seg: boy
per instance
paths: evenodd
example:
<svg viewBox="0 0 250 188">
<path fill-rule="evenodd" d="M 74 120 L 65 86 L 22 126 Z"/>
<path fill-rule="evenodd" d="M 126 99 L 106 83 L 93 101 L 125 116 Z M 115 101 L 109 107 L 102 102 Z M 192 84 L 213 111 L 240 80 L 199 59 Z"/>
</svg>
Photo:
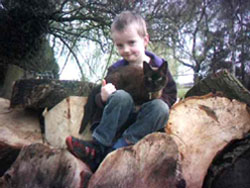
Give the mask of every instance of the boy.
<svg viewBox="0 0 250 188">
<path fill-rule="evenodd" d="M 169 109 L 176 100 L 176 85 L 168 69 L 166 73 L 168 79 L 168 83 L 164 89 L 161 97 L 145 103 L 141 106 L 139 111 L 135 112 L 134 102 L 131 96 L 123 90 L 117 90 L 113 84 L 108 83 L 104 80 L 102 84 L 101 92 L 96 95 L 96 103 L 99 107 L 104 108 L 103 114 L 100 122 L 94 130 L 92 135 L 93 137 L 93 141 L 85 141 L 70 136 L 66 139 L 66 143 L 70 152 L 88 164 L 93 171 L 96 169 L 107 153 L 116 149 L 136 143 L 146 135 L 153 132 L 163 129 L 167 122 L 169 113 Z M 141 16 L 129 11 L 124 11 L 116 17 L 111 27 L 111 36 L 116 47 L 123 59 L 112 65 L 108 70 L 108 74 L 118 67 L 129 65 L 136 66 L 143 66 L 143 61 L 145 61 L 154 67 L 158 67 L 163 63 L 167 63 L 166 61 L 158 57 L 152 53 L 145 50 L 149 42 L 149 36 L 147 32 L 145 20 Z M 119 139 L 116 138 L 117 133 L 124 128 L 125 121 L 126 122 L 133 119 L 133 123 L 124 131 Z"/>
</svg>

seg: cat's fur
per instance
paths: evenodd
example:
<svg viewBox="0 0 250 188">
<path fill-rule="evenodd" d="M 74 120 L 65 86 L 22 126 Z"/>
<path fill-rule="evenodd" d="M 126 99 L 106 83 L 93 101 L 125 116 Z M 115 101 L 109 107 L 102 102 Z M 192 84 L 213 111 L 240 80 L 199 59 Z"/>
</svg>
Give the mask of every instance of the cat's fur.
<svg viewBox="0 0 250 188">
<path fill-rule="evenodd" d="M 143 67 L 133 66 L 126 66 L 120 67 L 115 70 L 109 74 L 105 78 L 107 83 L 112 83 L 117 90 L 122 89 L 128 92 L 132 97 L 134 101 L 135 105 L 140 105 L 146 102 L 156 98 L 160 97 L 162 93 L 162 89 L 166 86 L 167 82 L 166 71 L 167 73 L 167 63 L 163 63 L 159 68 L 153 68 L 147 63 L 143 61 Z M 95 98 L 96 94 L 100 92 L 101 85 L 99 85 L 93 89 L 88 97 L 88 100 L 84 108 L 84 116 L 81 127 L 79 133 L 83 131 L 89 122 L 92 123 L 94 119 L 100 119 L 102 113 L 102 109 L 98 108 L 98 107 L 95 103 Z"/>
</svg>

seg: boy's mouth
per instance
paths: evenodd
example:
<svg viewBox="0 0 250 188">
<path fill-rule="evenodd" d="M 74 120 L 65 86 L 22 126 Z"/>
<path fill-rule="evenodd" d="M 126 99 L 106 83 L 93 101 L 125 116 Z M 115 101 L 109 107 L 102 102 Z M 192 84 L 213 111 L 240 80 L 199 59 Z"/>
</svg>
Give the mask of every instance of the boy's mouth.
<svg viewBox="0 0 250 188">
<path fill-rule="evenodd" d="M 123 57 L 126 59 L 129 59 L 133 56 L 131 55 L 127 55 Z"/>
</svg>

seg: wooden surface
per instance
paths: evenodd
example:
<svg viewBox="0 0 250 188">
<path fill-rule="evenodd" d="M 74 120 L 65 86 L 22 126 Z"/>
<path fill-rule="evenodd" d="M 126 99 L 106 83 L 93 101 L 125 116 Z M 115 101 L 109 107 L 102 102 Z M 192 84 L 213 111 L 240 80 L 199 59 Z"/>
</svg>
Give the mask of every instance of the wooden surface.
<svg viewBox="0 0 250 188">
<path fill-rule="evenodd" d="M 93 83 L 76 81 L 63 80 L 37 79 L 22 79 L 24 80 L 19 80 L 14 83 L 13 90 L 11 100 L 11 107 L 17 107 L 37 109 L 46 108 L 46 107 L 50 109 L 64 99 L 69 96 L 88 96 L 89 93 L 94 84 Z"/>
<path fill-rule="evenodd" d="M 208 169 L 216 155 L 235 139 L 244 139 L 244 137 L 250 130 L 250 117 L 249 110 L 246 104 L 238 101 L 210 94 L 205 96 L 197 97 L 189 97 L 173 106 L 170 112 L 168 123 L 165 131 L 171 135 L 177 144 L 181 155 L 181 166 L 183 171 L 183 175 L 188 188 L 201 188 Z M 227 179 L 227 181 L 233 181 L 233 179 Z M 225 153 L 225 155 L 230 154 L 231 153 Z M 243 171 L 238 173 L 244 173 Z"/>
<path fill-rule="evenodd" d="M 250 91 L 245 88 L 240 82 L 237 78 L 227 71 L 226 70 L 222 70 L 222 71 L 209 76 L 199 82 L 190 89 L 187 93 L 185 97 L 196 96 L 200 96 L 205 95 L 211 92 L 216 93 L 214 92 L 219 92 L 223 93 L 224 96 L 230 99 L 236 99 L 249 105 L 250 107 Z"/>
</svg>

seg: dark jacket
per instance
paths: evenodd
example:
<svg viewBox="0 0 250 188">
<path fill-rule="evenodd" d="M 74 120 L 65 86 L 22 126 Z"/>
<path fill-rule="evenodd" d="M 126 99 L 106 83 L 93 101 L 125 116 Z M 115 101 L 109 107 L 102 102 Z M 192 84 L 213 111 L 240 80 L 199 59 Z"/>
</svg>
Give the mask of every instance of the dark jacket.
<svg viewBox="0 0 250 188">
<path fill-rule="evenodd" d="M 177 95 L 177 91 L 176 84 L 169 70 L 169 68 L 166 73 L 168 80 L 168 82 L 166 86 L 163 90 L 163 92 L 161 98 L 163 101 L 167 103 L 170 108 L 176 101 Z M 168 62 L 163 59 L 150 52 L 146 51 L 146 55 L 150 57 L 151 61 L 149 63 L 151 66 L 156 67 L 160 67 L 162 63 L 166 63 Z M 128 65 L 129 64 L 126 60 L 122 59 L 123 60 L 120 60 L 115 63 L 108 68 L 108 72 L 107 75 L 113 71 L 115 69 L 119 67 Z M 102 102 L 100 92 L 98 95 L 97 93 L 95 100 L 98 107 L 103 108 L 105 104 L 105 103 Z"/>
</svg>

